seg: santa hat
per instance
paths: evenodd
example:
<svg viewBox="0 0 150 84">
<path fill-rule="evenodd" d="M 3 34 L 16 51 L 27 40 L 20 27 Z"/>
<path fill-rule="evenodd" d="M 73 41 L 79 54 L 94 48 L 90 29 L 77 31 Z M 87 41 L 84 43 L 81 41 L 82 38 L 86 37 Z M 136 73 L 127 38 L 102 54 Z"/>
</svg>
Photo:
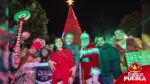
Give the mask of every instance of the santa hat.
<svg viewBox="0 0 150 84">
<path fill-rule="evenodd" d="M 89 38 L 89 35 L 85 32 L 81 34 L 80 39 L 85 38 Z"/>
<path fill-rule="evenodd" d="M 80 39 L 87 38 L 91 41 L 89 42 L 92 43 L 92 38 L 90 37 L 88 33 L 87 34 L 85 30 L 84 33 L 81 34 Z"/>
<path fill-rule="evenodd" d="M 33 43 L 30 48 L 35 48 L 36 50 L 40 50 L 41 48 L 45 46 L 45 41 L 43 39 L 37 38 L 33 40 Z"/>
<path fill-rule="evenodd" d="M 32 44 L 30 48 L 36 48 L 34 49 L 39 50 L 41 48 L 42 44 L 39 42 L 35 42 L 37 43 Z"/>
</svg>

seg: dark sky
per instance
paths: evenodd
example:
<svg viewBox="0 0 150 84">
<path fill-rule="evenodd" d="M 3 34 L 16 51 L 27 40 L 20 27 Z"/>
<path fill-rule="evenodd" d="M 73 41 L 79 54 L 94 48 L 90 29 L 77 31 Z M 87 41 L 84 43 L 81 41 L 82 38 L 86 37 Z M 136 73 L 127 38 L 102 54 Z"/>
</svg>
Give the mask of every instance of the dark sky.
<svg viewBox="0 0 150 84">
<path fill-rule="evenodd" d="M 105 24 L 106 25 L 110 25 L 111 27 L 111 28 L 118 25 L 121 19 L 127 14 L 129 14 L 133 12 L 141 9 L 141 4 L 140 0 L 75 0 L 75 2 L 73 6 L 74 11 L 81 27 L 83 32 L 85 30 L 90 33 L 90 32 L 95 25 L 97 25 L 100 29 L 100 26 Z M 39 0 L 39 1 L 44 9 L 46 10 L 48 18 L 49 18 L 48 31 L 50 35 L 53 33 L 56 35 L 61 35 L 64 27 L 67 16 L 68 10 L 68 6 L 66 2 L 66 0 Z M 101 29 L 102 31 L 102 26 Z"/>
</svg>

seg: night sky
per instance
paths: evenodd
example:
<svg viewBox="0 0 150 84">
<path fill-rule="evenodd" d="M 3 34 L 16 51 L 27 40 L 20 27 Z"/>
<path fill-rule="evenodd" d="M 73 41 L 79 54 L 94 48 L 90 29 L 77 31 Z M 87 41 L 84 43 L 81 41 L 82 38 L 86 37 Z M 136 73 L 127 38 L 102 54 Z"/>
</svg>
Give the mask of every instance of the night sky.
<svg viewBox="0 0 150 84">
<path fill-rule="evenodd" d="M 141 4 L 140 0 L 75 0 L 73 7 L 75 13 L 81 27 L 82 31 L 86 31 L 91 34 L 93 34 L 90 32 L 95 30 L 93 30 L 95 26 L 97 27 L 96 30 L 98 30 L 102 32 L 104 32 L 100 30 L 108 30 L 114 28 L 119 24 L 121 19 L 126 15 L 132 13 L 132 12 L 141 10 Z M 65 23 L 67 17 L 68 9 L 69 8 L 66 2 L 66 0 L 39 0 L 39 1 L 44 9 L 46 10 L 48 18 L 49 18 L 48 29 L 49 36 L 50 35 L 54 34 L 57 35 L 61 35 L 64 27 Z"/>
</svg>

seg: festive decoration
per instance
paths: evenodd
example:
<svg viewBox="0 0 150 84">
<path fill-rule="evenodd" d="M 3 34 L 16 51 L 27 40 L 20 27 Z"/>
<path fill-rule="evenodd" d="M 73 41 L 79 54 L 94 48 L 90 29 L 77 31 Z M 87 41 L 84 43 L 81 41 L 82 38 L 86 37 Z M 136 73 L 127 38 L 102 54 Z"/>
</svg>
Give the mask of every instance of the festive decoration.
<svg viewBox="0 0 150 84">
<path fill-rule="evenodd" d="M 125 52 L 127 64 L 128 68 L 133 62 L 138 62 L 141 66 L 143 64 L 142 61 L 142 52 L 127 52 L 126 54 Z"/>
<path fill-rule="evenodd" d="M 142 66 L 145 65 L 150 65 L 150 61 L 149 60 L 150 58 L 149 53 L 150 55 L 150 50 L 143 50 L 139 52 L 129 52 L 125 53 L 126 57 L 127 64 L 128 68 L 133 62 L 136 62 Z"/>
<path fill-rule="evenodd" d="M 21 39 L 24 40 L 28 39 L 30 37 L 30 33 L 27 31 L 26 31 L 22 33 Z"/>
<path fill-rule="evenodd" d="M 45 41 L 44 40 L 40 38 L 37 38 L 33 40 L 33 44 L 29 47 L 32 48 L 33 48 L 38 51 L 40 49 L 44 47 L 45 45 Z"/>
<path fill-rule="evenodd" d="M 73 2 L 73 0 L 68 0 L 65 2 L 67 2 L 69 6 L 73 5 L 74 0 Z"/>
<path fill-rule="evenodd" d="M 16 44 L 14 48 L 14 52 L 15 54 L 14 53 L 15 58 L 18 58 L 18 56 L 20 52 L 21 38 L 22 30 L 24 21 L 29 19 L 30 15 L 31 14 L 28 14 L 30 12 L 26 11 L 21 11 L 17 13 L 16 13 L 14 17 L 14 18 L 17 22 L 19 19 L 19 28 L 18 33 L 17 40 Z M 26 16 L 23 14 L 27 14 Z M 15 60 L 14 64 L 16 62 Z"/>
<path fill-rule="evenodd" d="M 40 47 L 44 47 L 45 45 L 45 41 L 44 40 L 40 38 L 37 38 L 33 40 L 33 44 L 38 43 L 39 42 L 42 46 Z"/>
<path fill-rule="evenodd" d="M 69 10 L 68 15 L 64 29 L 62 37 L 64 37 L 66 33 L 70 32 L 71 33 L 73 34 L 75 38 L 74 39 L 74 43 L 76 43 L 79 47 L 80 45 L 80 36 L 82 32 L 77 19 L 71 6 L 70 6 Z"/>
<path fill-rule="evenodd" d="M 143 50 L 141 51 L 142 53 L 142 61 L 143 65 L 150 65 L 150 60 L 149 62 L 150 56 L 150 50 Z"/>
<path fill-rule="evenodd" d="M 19 20 L 19 19 L 24 18 L 24 20 L 28 20 L 30 17 L 30 12 L 25 10 L 24 11 L 20 11 L 15 14 L 14 19 L 17 23 Z"/>
<path fill-rule="evenodd" d="M 33 44 L 32 45 L 30 48 L 34 48 L 36 50 L 40 50 L 42 46 L 43 45 L 39 42 L 37 42 Z"/>
</svg>

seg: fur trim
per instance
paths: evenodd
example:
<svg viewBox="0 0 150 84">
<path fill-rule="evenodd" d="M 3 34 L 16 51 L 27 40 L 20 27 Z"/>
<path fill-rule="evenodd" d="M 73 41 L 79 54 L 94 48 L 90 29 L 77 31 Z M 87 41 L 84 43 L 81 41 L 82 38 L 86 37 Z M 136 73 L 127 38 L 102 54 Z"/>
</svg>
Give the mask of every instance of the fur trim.
<svg viewBox="0 0 150 84">
<path fill-rule="evenodd" d="M 92 77 L 94 75 L 99 75 L 100 73 L 100 72 L 99 68 L 95 67 L 97 68 L 91 68 L 91 73 Z"/>
<path fill-rule="evenodd" d="M 97 48 L 90 48 L 92 49 L 84 50 L 80 50 L 80 57 L 84 56 L 82 55 L 86 55 L 95 54 L 93 53 L 99 54 L 99 49 Z"/>
</svg>

